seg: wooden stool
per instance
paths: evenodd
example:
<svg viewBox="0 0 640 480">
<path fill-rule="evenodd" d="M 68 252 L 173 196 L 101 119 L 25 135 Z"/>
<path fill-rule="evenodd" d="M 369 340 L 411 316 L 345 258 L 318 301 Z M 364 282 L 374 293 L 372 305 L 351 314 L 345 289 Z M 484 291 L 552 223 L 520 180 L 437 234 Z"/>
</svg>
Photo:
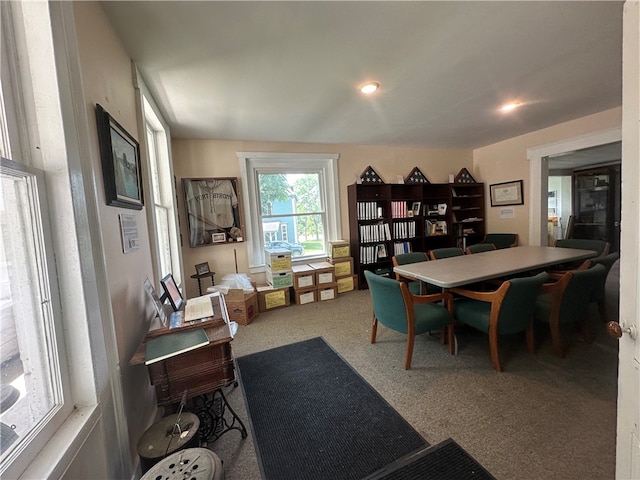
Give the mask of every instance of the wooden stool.
<svg viewBox="0 0 640 480">
<path fill-rule="evenodd" d="M 145 474 L 141 478 L 141 480 L 154 480 L 160 478 L 164 480 L 182 480 L 190 478 L 194 478 L 197 471 L 197 478 L 204 480 L 224 480 L 224 475 L 223 466 L 220 459 L 216 454 L 209 450 L 204 448 L 188 448 L 175 453 L 157 463 Z"/>
<path fill-rule="evenodd" d="M 148 428 L 140 439 L 137 446 L 137 450 L 141 460 L 141 467 L 143 473 L 151 468 L 165 457 L 185 448 L 199 446 L 199 438 L 197 434 L 200 425 L 200 421 L 197 415 L 189 412 L 182 412 L 179 414 L 172 414 L 161 419 Z"/>
</svg>

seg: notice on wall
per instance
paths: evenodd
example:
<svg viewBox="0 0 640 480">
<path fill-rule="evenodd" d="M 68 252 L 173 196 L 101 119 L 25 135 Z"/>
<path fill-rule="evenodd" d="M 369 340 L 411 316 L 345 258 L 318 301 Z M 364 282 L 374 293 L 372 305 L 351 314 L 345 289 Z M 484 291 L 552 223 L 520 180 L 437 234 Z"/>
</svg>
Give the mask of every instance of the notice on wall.
<svg viewBox="0 0 640 480">
<path fill-rule="evenodd" d="M 500 211 L 500 218 L 503 219 L 511 218 L 515 218 L 515 212 L 514 208 L 501 208 Z"/>
<path fill-rule="evenodd" d="M 134 250 L 138 250 L 140 245 L 137 225 L 135 216 L 131 214 L 121 214 L 119 215 L 122 240 L 123 253 L 128 253 Z"/>
</svg>

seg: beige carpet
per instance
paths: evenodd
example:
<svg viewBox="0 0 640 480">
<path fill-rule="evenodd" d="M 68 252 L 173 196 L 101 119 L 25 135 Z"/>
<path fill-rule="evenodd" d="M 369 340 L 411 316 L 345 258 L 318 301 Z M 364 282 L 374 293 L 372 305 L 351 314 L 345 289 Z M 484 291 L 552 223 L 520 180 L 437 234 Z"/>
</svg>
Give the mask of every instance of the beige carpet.
<svg viewBox="0 0 640 480">
<path fill-rule="evenodd" d="M 569 331 L 570 350 L 567 358 L 559 359 L 551 354 L 549 337 L 539 336 L 538 354 L 527 354 L 523 337 L 517 336 L 502 342 L 503 373 L 496 373 L 491 366 L 487 337 L 467 329 L 459 333 L 459 356 L 451 356 L 437 338 L 425 335 L 417 337 L 411 371 L 403 371 L 404 337 L 383 327 L 378 328 L 378 344 L 369 344 L 371 310 L 369 290 L 344 293 L 335 300 L 314 304 L 290 307 L 263 313 L 249 326 L 241 326 L 232 344 L 235 357 L 321 335 L 417 430 L 433 445 L 450 436 L 499 479 L 512 480 L 552 479 L 571 480 L 614 479 L 617 378 L 617 342 L 605 335 L 604 324 L 597 319 L 597 309 L 592 309 L 593 322 L 598 328 L 596 343 L 589 345 L 584 343 L 576 333 Z M 251 435 L 244 441 L 236 430 L 224 435 L 210 447 L 224 461 L 226 480 L 251 480 L 260 478 Z M 249 428 L 242 392 L 240 387 L 225 389 L 229 402 Z M 617 284 L 610 282 L 610 318 L 617 318 Z M 617 281 L 616 265 L 609 280 Z"/>
</svg>

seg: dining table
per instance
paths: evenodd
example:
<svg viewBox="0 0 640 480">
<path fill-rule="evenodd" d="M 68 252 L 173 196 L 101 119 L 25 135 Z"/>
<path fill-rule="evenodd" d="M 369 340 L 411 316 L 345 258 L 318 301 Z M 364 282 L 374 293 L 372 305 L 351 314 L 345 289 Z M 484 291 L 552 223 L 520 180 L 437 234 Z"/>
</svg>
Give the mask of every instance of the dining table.
<svg viewBox="0 0 640 480">
<path fill-rule="evenodd" d="M 597 256 L 597 252 L 590 250 L 542 246 L 517 246 L 513 247 L 484 252 L 396 266 L 392 269 L 401 276 L 435 285 L 446 289 L 509 276 L 542 269 Z"/>
</svg>

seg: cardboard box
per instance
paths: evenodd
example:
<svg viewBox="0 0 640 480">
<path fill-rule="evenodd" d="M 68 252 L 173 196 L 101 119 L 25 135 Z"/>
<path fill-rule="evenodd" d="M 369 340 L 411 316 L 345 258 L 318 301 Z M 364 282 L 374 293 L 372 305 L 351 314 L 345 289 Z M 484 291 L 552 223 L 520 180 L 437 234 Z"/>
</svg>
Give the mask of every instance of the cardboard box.
<svg viewBox="0 0 640 480">
<path fill-rule="evenodd" d="M 258 301 L 258 297 L 257 293 L 246 293 L 241 289 L 230 289 L 228 294 L 224 296 L 225 301 L 228 314 L 229 320 L 244 325 L 248 325 L 259 315 Z"/>
<path fill-rule="evenodd" d="M 335 274 L 336 278 L 350 276 L 354 274 L 354 261 L 352 257 L 348 257 L 344 258 L 333 258 L 328 261 L 335 266 Z"/>
<path fill-rule="evenodd" d="M 293 274 L 292 270 L 275 272 L 268 268 L 266 270 L 266 277 L 267 283 L 275 288 L 293 287 Z"/>
<path fill-rule="evenodd" d="M 262 312 L 268 311 L 276 308 L 285 307 L 290 305 L 290 297 L 289 288 L 274 288 L 270 286 L 258 287 L 258 303 L 259 311 Z"/>
<path fill-rule="evenodd" d="M 291 251 L 284 249 L 265 249 L 265 261 L 267 268 L 274 272 L 286 271 L 290 271 L 292 267 L 291 255 Z"/>
<path fill-rule="evenodd" d="M 317 289 L 313 288 L 309 289 L 294 289 L 294 302 L 299 305 L 309 304 L 310 303 L 314 303 L 318 301 Z"/>
<path fill-rule="evenodd" d="M 304 265 L 292 265 L 293 279 L 293 285 L 294 289 L 306 289 L 315 288 L 315 270 L 308 265 L 304 264 Z"/>
<path fill-rule="evenodd" d="M 327 262 L 321 262 L 308 265 L 315 270 L 316 274 L 315 278 L 316 286 L 319 288 L 325 285 L 335 284 L 335 267 L 331 264 Z"/>
<path fill-rule="evenodd" d="M 344 240 L 338 240 L 334 241 L 329 241 L 329 257 L 334 259 L 346 257 L 350 257 L 350 246 L 348 242 Z"/>
<path fill-rule="evenodd" d="M 331 300 L 335 299 L 337 296 L 337 287 L 335 285 L 328 287 L 319 287 L 318 290 L 318 301 L 322 301 Z"/>
<path fill-rule="evenodd" d="M 350 275 L 352 276 L 341 277 L 337 278 L 336 281 L 337 293 L 339 294 L 351 291 L 357 288 L 357 275 Z"/>
</svg>

